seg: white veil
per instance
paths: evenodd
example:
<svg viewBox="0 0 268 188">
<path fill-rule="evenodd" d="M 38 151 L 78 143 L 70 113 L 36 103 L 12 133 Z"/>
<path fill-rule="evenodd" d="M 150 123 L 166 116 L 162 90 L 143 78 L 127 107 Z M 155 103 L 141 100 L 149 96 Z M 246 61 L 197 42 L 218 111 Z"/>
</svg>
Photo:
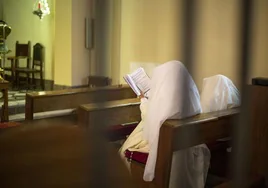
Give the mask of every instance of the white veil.
<svg viewBox="0 0 268 188">
<path fill-rule="evenodd" d="M 153 74 L 151 82 L 151 87 L 149 99 L 148 104 L 148 113 L 145 119 L 145 124 L 143 130 L 145 140 L 147 140 L 149 144 L 149 156 L 146 165 L 144 175 L 144 181 L 152 181 L 154 177 L 155 168 L 157 153 L 159 134 L 160 128 L 165 120 L 172 118 L 175 119 L 179 119 L 184 118 L 195 115 L 201 112 L 200 98 L 198 90 L 191 76 L 187 70 L 181 62 L 177 61 L 170 61 L 155 68 Z"/>
<path fill-rule="evenodd" d="M 202 111 L 203 113 L 217 111 L 226 109 L 236 107 L 240 105 L 240 98 L 238 89 L 236 87 L 230 79 L 225 76 L 221 75 L 216 75 L 204 79 L 203 82 L 203 86 L 201 96 L 201 101 Z"/>
</svg>

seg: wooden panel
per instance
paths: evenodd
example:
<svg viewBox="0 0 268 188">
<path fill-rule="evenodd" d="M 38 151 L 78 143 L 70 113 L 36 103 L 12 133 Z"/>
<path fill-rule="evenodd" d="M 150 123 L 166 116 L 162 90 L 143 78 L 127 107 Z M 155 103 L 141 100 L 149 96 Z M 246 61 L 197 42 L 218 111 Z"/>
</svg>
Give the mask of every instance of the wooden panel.
<svg viewBox="0 0 268 188">
<path fill-rule="evenodd" d="M 87 127 L 89 124 L 89 113 L 85 110 L 83 108 L 79 107 L 77 111 L 78 123 L 77 121 L 78 126 L 83 127 Z"/>
<path fill-rule="evenodd" d="M 173 142 L 175 138 L 173 135 L 174 135 L 174 129 L 168 126 L 162 125 L 159 137 L 159 142 L 157 154 L 157 159 L 155 171 L 155 175 L 154 182 L 156 186 L 154 187 L 159 188 L 169 187 L 169 183 L 170 177 L 172 158 L 173 152 Z"/>
<path fill-rule="evenodd" d="M 128 88 L 116 88 L 118 89 L 102 90 L 95 90 L 87 92 L 79 93 L 81 92 L 70 94 L 72 95 L 64 95 L 60 96 L 60 98 L 57 96 L 52 96 L 48 98 L 35 98 L 33 106 L 34 110 L 32 111 L 37 112 L 39 112 L 57 110 L 72 108 L 76 108 L 78 105 L 83 104 L 94 102 L 100 102 L 119 99 L 128 98 L 133 97 L 133 91 Z"/>
<path fill-rule="evenodd" d="M 68 95 L 78 93 L 86 93 L 90 91 L 104 90 L 108 90 L 122 88 L 131 88 L 127 85 L 115 85 L 111 86 L 104 87 L 90 88 L 73 88 L 61 90 L 49 91 L 35 92 L 27 93 L 30 97 L 37 98 L 46 98 L 50 96 L 57 96 Z"/>
<path fill-rule="evenodd" d="M 114 100 L 129 98 L 135 98 L 136 96 L 130 87 L 126 86 L 107 86 L 109 87 L 93 88 L 67 89 L 66 90 L 56 91 L 42 92 L 28 93 L 26 96 L 26 119 L 33 120 L 33 113 L 49 111 L 77 108 L 79 105 L 94 102 L 100 102 Z"/>
<path fill-rule="evenodd" d="M 94 111 L 90 113 L 89 118 L 89 122 L 88 126 L 97 125 L 100 123 L 103 125 L 101 126 L 114 125 L 122 124 L 126 123 L 140 121 L 140 112 L 139 105 L 131 105 L 129 106 L 125 106 L 120 108 L 106 109 L 108 110 L 98 112 Z M 108 118 L 102 119 L 104 118 L 102 117 L 110 117 Z"/>
<path fill-rule="evenodd" d="M 239 114 L 239 110 L 238 108 L 234 108 L 232 109 L 225 110 L 214 112 L 204 113 L 198 114 L 198 115 L 183 119 L 179 120 L 167 120 L 167 124 L 165 124 L 170 126 L 177 127 L 178 127 L 182 125 L 195 124 L 203 122 L 206 122 L 214 120 L 221 118 L 225 118 L 229 116 L 232 116 L 236 114 Z"/>
<path fill-rule="evenodd" d="M 136 105 L 140 105 L 140 99 L 136 98 L 131 98 L 133 99 L 126 99 L 110 101 L 101 103 L 95 103 L 85 104 L 81 105 L 81 108 L 85 109 L 87 111 L 106 110 L 112 108 L 118 108 L 128 106 Z"/>
<path fill-rule="evenodd" d="M 139 105 L 140 105 L 139 99 L 135 98 L 136 99 L 128 99 L 113 101 L 111 101 L 103 103 L 98 103 L 82 105 L 79 108 L 78 113 L 78 124 L 81 126 L 85 126 L 87 127 L 91 125 L 99 125 L 101 122 L 102 126 L 105 126 L 110 125 L 114 125 L 132 122 L 136 121 L 140 121 L 141 118 Z"/>
<path fill-rule="evenodd" d="M 266 177 L 266 182 L 268 182 L 268 127 L 268 115 L 267 111 L 268 103 L 268 87 L 262 86 L 251 86 L 251 112 L 251 123 L 252 141 L 251 146 L 252 150 L 251 155 L 252 153 L 252 173 L 256 174 L 260 174 Z"/>
<path fill-rule="evenodd" d="M 33 106 L 33 101 L 34 97 L 33 99 L 30 95 L 26 94 L 25 114 L 25 119 L 28 120 L 33 120 L 33 113 L 34 115 L 33 109 L 34 111 Z"/>
<path fill-rule="evenodd" d="M 218 139 L 225 138 L 231 135 L 232 127 L 233 126 L 235 122 L 235 118 L 237 118 L 237 114 L 234 114 L 234 116 L 229 116 L 225 118 L 211 119 L 213 120 L 207 121 L 187 124 L 179 126 L 175 128 L 173 133 L 175 138 L 174 141 L 174 150 L 179 150 L 183 149 L 200 144 L 204 143 L 208 143 L 208 142 L 217 140 Z M 195 138 L 194 138 L 190 135 L 195 135 Z M 186 138 L 188 142 L 186 144 L 185 138 Z M 187 139 L 187 138 L 191 138 L 192 139 Z"/>
</svg>

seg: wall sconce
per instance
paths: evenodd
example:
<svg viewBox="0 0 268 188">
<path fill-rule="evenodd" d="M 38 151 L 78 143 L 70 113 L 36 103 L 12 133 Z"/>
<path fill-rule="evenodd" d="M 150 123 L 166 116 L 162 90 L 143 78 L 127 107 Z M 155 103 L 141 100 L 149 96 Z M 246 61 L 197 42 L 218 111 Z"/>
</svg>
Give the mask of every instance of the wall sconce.
<svg viewBox="0 0 268 188">
<path fill-rule="evenodd" d="M 34 3 L 34 7 L 33 14 L 38 16 L 41 19 L 43 19 L 43 17 L 49 14 L 50 14 L 50 10 L 48 5 L 47 0 L 36 0 L 35 5 Z"/>
</svg>

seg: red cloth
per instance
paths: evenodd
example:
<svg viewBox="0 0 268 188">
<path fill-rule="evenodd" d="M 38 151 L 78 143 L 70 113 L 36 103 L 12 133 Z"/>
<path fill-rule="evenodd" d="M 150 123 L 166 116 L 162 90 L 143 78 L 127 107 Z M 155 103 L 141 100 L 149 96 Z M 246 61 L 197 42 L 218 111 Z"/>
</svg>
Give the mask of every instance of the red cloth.
<svg viewBox="0 0 268 188">
<path fill-rule="evenodd" d="M 147 153 L 143 153 L 134 151 L 132 152 L 128 150 L 126 150 L 125 153 L 125 157 L 131 160 L 133 160 L 140 163 L 145 164 L 146 164 L 148 157 L 149 154 Z"/>
</svg>

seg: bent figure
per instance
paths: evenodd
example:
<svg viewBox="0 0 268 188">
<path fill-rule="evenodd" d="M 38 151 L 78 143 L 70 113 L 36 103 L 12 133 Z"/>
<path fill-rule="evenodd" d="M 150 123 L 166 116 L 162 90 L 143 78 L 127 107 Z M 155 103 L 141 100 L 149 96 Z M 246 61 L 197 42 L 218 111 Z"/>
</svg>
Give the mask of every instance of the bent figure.
<svg viewBox="0 0 268 188">
<path fill-rule="evenodd" d="M 149 153 L 148 159 L 146 163 L 143 179 L 146 181 L 152 181 L 154 177 L 160 128 L 166 119 L 180 119 L 196 115 L 201 113 L 201 108 L 199 92 L 191 76 L 183 64 L 178 61 L 170 61 L 155 68 L 153 74 L 151 82 L 151 88 L 148 98 L 141 98 L 141 107 L 140 105 L 142 120 L 136 128 L 131 134 L 120 149 L 120 153 L 121 157 L 130 168 L 129 164 L 124 154 L 125 150 Z M 171 170 L 170 183 L 169 187 L 192 188 L 200 188 L 205 186 L 205 182 L 209 166 L 210 156 L 210 152 L 206 145 L 202 144 L 203 145 L 196 146 L 180 151 L 174 152 L 172 159 L 172 166 Z"/>
<path fill-rule="evenodd" d="M 201 101 L 202 111 L 203 113 L 216 111 L 229 109 L 230 108 L 238 107 L 240 104 L 240 99 L 239 92 L 235 85 L 233 83 L 228 77 L 221 75 L 214 75 L 203 80 L 203 86 L 201 96 Z"/>
</svg>

